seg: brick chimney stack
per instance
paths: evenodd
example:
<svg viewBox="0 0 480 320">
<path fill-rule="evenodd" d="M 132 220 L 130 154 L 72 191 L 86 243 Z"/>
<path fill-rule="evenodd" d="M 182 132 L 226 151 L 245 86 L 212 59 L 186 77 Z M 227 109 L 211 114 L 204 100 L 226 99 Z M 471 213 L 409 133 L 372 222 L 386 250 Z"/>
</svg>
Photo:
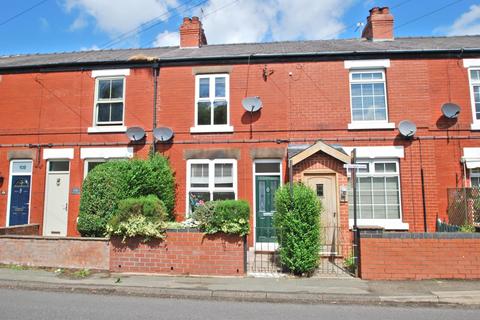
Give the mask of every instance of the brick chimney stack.
<svg viewBox="0 0 480 320">
<path fill-rule="evenodd" d="M 201 22 L 198 17 L 194 16 L 191 18 L 187 17 L 183 18 L 183 22 L 180 28 L 180 48 L 198 48 L 202 46 L 207 44 L 207 42 Z"/>
<path fill-rule="evenodd" d="M 389 41 L 394 40 L 393 29 L 394 18 L 390 13 L 390 9 L 387 7 L 375 7 L 370 10 L 370 16 L 367 17 L 367 23 L 362 33 L 362 38 L 374 41 Z"/>
</svg>

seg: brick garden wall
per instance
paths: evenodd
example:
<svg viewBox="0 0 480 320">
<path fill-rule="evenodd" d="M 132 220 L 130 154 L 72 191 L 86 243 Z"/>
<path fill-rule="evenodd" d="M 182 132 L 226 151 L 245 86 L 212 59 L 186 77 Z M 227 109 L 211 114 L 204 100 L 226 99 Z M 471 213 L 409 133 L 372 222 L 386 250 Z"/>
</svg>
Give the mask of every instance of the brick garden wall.
<svg viewBox="0 0 480 320">
<path fill-rule="evenodd" d="M 39 235 L 40 225 L 38 224 L 26 224 L 28 225 L 13 226 L 0 228 L 0 236 L 3 235 Z"/>
<path fill-rule="evenodd" d="M 108 239 L 96 238 L 59 238 L 28 236 L 0 236 L 0 264 L 10 264 L 40 267 L 68 268 L 108 270 L 109 266 L 109 244 Z"/>
<path fill-rule="evenodd" d="M 116 272 L 157 273 L 179 275 L 211 275 L 236 276 L 244 274 L 244 243 L 242 238 L 238 236 L 221 234 L 217 235 L 206 235 L 201 232 L 180 231 L 168 231 L 166 239 L 143 243 L 138 239 L 129 239 L 123 244 L 120 238 L 112 240 L 110 251 L 110 270 Z"/>
<path fill-rule="evenodd" d="M 367 280 L 445 279 L 480 279 L 480 234 L 450 233 L 362 233 L 361 242 L 361 278 Z"/>
</svg>

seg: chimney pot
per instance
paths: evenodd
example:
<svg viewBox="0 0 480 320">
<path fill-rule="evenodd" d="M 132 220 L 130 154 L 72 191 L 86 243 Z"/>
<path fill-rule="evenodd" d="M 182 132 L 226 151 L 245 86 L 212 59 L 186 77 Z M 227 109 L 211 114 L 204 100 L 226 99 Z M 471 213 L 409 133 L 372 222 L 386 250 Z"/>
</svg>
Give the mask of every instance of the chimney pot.
<svg viewBox="0 0 480 320">
<path fill-rule="evenodd" d="M 393 30 L 393 26 L 394 20 L 393 16 L 390 12 L 389 7 L 375 7 L 370 10 L 370 14 L 367 18 L 367 23 L 362 33 L 362 38 L 374 41 L 390 41 L 394 39 Z"/>
</svg>

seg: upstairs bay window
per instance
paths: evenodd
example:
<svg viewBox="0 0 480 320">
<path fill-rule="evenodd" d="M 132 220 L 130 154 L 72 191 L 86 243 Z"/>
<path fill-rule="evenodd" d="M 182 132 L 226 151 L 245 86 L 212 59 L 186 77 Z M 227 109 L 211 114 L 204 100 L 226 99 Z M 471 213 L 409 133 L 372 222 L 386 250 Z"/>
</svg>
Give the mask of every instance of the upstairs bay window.
<svg viewBox="0 0 480 320">
<path fill-rule="evenodd" d="M 237 185 L 237 175 L 236 160 L 230 159 L 220 159 L 212 160 L 196 159 L 187 161 L 187 212 L 192 212 L 196 206 L 201 205 L 208 201 L 231 199 L 236 199 Z"/>
<path fill-rule="evenodd" d="M 191 132 L 232 132 L 233 128 L 230 125 L 229 87 L 229 74 L 210 74 L 208 75 L 197 75 L 196 78 L 195 103 L 195 126 L 191 128 Z"/>
<path fill-rule="evenodd" d="M 124 113 L 125 81 L 124 77 L 110 77 L 108 78 L 97 78 L 96 81 L 95 106 L 95 117 L 94 121 L 96 126 L 102 126 L 123 125 L 124 121 Z"/>
</svg>

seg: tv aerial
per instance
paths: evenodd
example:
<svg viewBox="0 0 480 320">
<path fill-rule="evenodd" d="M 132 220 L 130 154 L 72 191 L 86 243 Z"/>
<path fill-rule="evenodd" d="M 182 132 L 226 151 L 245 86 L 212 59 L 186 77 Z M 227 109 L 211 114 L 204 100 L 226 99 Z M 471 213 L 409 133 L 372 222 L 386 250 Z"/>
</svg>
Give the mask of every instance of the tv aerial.
<svg viewBox="0 0 480 320">
<path fill-rule="evenodd" d="M 259 111 L 262 107 L 263 105 L 261 100 L 260 97 L 256 96 L 254 97 L 247 97 L 242 100 L 242 105 L 243 107 L 246 111 L 251 113 Z"/>
<path fill-rule="evenodd" d="M 126 130 L 126 134 L 130 141 L 138 141 L 142 140 L 145 136 L 145 131 L 143 128 L 139 127 L 131 127 Z"/>
<path fill-rule="evenodd" d="M 401 135 L 406 138 L 412 138 L 415 134 L 417 130 L 416 124 L 411 121 L 407 120 L 404 120 L 400 122 L 398 126 L 398 129 Z"/>
<path fill-rule="evenodd" d="M 444 116 L 449 119 L 456 119 L 460 113 L 460 108 L 457 104 L 451 103 L 446 103 L 442 105 L 441 109 Z"/>
<path fill-rule="evenodd" d="M 162 142 L 166 142 L 172 139 L 172 138 L 174 134 L 172 129 L 167 127 L 158 127 L 160 128 L 156 128 L 153 130 L 153 134 L 156 140 Z"/>
</svg>

